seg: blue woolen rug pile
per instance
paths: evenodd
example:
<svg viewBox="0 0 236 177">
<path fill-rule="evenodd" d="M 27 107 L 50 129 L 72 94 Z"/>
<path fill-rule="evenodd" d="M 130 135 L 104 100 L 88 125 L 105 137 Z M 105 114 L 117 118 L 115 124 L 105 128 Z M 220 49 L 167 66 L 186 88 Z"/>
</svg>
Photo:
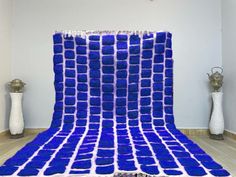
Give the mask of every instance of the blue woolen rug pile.
<svg viewBox="0 0 236 177">
<path fill-rule="evenodd" d="M 150 32 L 146 33 L 124 32 L 100 32 L 78 33 L 72 36 L 68 33 L 58 32 L 53 35 L 54 47 L 54 55 L 53 60 L 54 64 L 56 99 L 53 117 L 50 128 L 37 136 L 34 140 L 26 145 L 0 167 L 0 176 L 68 176 L 111 177 L 118 173 L 126 173 L 134 176 L 140 174 L 149 175 L 154 177 L 175 176 L 187 177 L 192 176 L 230 176 L 230 174 L 217 163 L 197 145 L 175 128 L 173 110 L 173 67 L 171 34 L 167 32 Z"/>
</svg>

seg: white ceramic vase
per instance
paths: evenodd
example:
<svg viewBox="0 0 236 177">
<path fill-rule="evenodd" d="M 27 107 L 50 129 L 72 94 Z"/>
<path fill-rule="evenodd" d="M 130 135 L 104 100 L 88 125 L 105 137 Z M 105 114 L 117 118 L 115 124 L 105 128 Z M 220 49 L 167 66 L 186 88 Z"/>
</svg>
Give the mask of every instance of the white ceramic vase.
<svg viewBox="0 0 236 177">
<path fill-rule="evenodd" d="M 213 107 L 213 108 L 210 121 L 209 124 L 210 133 L 214 135 L 222 135 L 224 131 L 224 120 L 222 106 L 222 99 L 223 93 L 221 92 L 212 92 Z"/>
<path fill-rule="evenodd" d="M 10 93 L 11 99 L 11 109 L 10 114 L 9 127 L 11 135 L 18 135 L 23 134 L 24 126 L 24 122 L 22 110 L 22 101 L 23 93 Z"/>
</svg>

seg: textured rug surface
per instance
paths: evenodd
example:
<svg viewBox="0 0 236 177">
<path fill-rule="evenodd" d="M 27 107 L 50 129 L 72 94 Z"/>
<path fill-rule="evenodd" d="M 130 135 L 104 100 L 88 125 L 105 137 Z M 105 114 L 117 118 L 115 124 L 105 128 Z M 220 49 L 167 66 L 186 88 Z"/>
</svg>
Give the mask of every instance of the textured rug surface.
<svg viewBox="0 0 236 177">
<path fill-rule="evenodd" d="M 53 36 L 54 46 L 54 55 L 53 60 L 54 64 L 56 99 L 51 127 L 46 131 L 40 134 L 31 142 L 26 145 L 0 167 L 0 176 L 86 176 L 129 177 L 153 176 L 157 177 L 172 176 L 230 176 L 230 174 L 217 163 L 197 145 L 175 128 L 173 112 L 173 67 L 171 34 L 167 32 L 137 34 L 133 33 L 93 33 L 73 36 L 63 33 L 57 33 Z"/>
</svg>

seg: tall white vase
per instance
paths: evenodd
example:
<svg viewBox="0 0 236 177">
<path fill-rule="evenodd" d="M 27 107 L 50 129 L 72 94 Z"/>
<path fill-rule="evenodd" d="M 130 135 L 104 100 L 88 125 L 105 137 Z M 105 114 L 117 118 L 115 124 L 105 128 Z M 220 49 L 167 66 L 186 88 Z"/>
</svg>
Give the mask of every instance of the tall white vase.
<svg viewBox="0 0 236 177">
<path fill-rule="evenodd" d="M 224 129 L 224 120 L 222 106 L 222 99 L 223 93 L 221 92 L 212 92 L 213 108 L 210 121 L 209 124 L 210 133 L 213 135 L 223 135 Z"/>
<path fill-rule="evenodd" d="M 10 93 L 11 99 L 11 110 L 10 114 L 9 127 L 11 135 L 15 136 L 19 135 L 23 135 L 24 126 L 24 122 L 22 110 L 22 101 L 23 93 Z"/>
</svg>

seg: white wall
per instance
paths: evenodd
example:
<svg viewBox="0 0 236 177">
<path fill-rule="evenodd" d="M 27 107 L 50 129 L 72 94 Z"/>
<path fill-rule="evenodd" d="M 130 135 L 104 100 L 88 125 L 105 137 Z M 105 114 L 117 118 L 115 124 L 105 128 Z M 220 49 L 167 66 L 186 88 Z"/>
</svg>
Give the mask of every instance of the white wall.
<svg viewBox="0 0 236 177">
<path fill-rule="evenodd" d="M 99 30 L 107 29 L 118 30 L 167 30 L 173 33 L 173 45 L 175 65 L 175 111 L 176 123 L 178 127 L 199 128 L 207 127 L 209 116 L 209 93 L 206 74 L 212 66 L 221 65 L 221 5 L 220 0 L 156 0 L 152 1 L 146 0 L 57 0 L 14 0 L 13 7 L 13 18 L 14 22 L 13 37 L 13 61 L 12 68 L 13 76 L 23 79 L 27 84 L 27 89 L 25 93 L 24 110 L 26 123 L 26 127 L 48 127 L 50 123 L 52 115 L 54 99 L 52 57 L 52 33 L 57 29 L 61 29 L 80 30 L 84 29 Z"/>
<path fill-rule="evenodd" d="M 234 0 L 222 0 L 222 18 L 223 34 L 222 32 L 223 54 L 224 78 L 224 103 L 225 123 L 226 129 L 230 130 L 231 131 L 236 132 L 236 78 L 235 80 L 236 72 L 236 43 L 235 45 L 236 39 L 236 1 Z"/>
<path fill-rule="evenodd" d="M 9 94 L 7 93 L 7 89 L 6 84 L 11 78 L 11 30 L 12 2 L 11 0 L 0 0 L 0 132 L 4 131 L 4 130 L 8 129 L 9 101 Z"/>
</svg>

